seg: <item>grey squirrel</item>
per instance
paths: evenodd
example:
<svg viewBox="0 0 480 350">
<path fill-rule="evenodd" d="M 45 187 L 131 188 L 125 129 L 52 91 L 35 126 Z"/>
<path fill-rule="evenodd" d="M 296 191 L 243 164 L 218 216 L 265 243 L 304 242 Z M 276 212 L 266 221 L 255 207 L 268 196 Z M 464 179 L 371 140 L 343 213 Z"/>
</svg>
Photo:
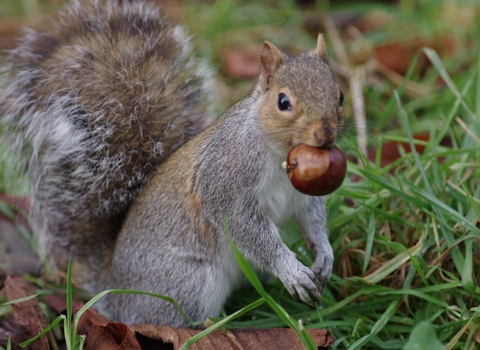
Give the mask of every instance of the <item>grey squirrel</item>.
<svg viewBox="0 0 480 350">
<path fill-rule="evenodd" d="M 282 164 L 289 150 L 300 143 L 324 147 L 333 146 L 344 125 L 342 106 L 343 97 L 329 67 L 325 43 L 321 34 L 314 50 L 291 58 L 266 41 L 260 51 L 260 75 L 252 92 L 217 119 L 214 110 L 213 74 L 209 68 L 195 56 L 183 27 L 171 24 L 160 15 L 157 7 L 147 2 L 72 0 L 53 33 L 44 34 L 29 30 L 8 57 L 3 67 L 5 86 L 0 96 L 0 110 L 4 139 L 22 159 L 21 165 L 32 179 L 32 215 L 44 253 L 60 270 L 65 270 L 68 259 L 73 258 L 73 278 L 92 294 L 111 288 L 135 289 L 167 295 L 175 299 L 192 320 L 218 316 L 229 294 L 238 287 L 243 278 L 223 228 L 224 217 L 233 243 L 254 267 L 277 276 L 291 294 L 311 303 L 310 294 L 319 299 L 332 270 L 333 253 L 327 237 L 325 198 L 307 196 L 293 190 Z M 128 323 L 149 323 L 185 326 L 187 322 L 172 305 L 160 299 L 135 295 L 107 295 L 100 304 L 112 319 Z M 315 255 L 315 261 L 310 268 L 304 266 L 281 240 L 278 227 L 290 217 L 298 223 Z"/>
</svg>

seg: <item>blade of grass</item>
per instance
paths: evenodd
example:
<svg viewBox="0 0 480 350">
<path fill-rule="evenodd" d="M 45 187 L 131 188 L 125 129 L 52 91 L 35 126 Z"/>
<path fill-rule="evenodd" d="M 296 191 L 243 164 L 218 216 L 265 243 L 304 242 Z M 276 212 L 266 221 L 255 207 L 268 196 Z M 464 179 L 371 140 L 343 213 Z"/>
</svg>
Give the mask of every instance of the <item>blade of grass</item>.
<svg viewBox="0 0 480 350">
<path fill-rule="evenodd" d="M 437 144 L 439 144 L 443 139 L 447 133 L 455 116 L 457 116 L 457 112 L 462 102 L 458 99 L 456 99 L 453 104 L 444 122 L 442 127 L 438 133 L 437 136 Z M 461 94 L 463 96 L 465 96 L 472 84 L 476 76 L 473 73 L 467 82 L 462 89 Z"/>
<path fill-rule="evenodd" d="M 369 199 L 362 203 L 362 205 L 357 207 L 353 209 L 348 209 L 348 212 L 345 212 L 344 215 L 340 215 L 336 217 L 329 220 L 328 225 L 329 230 L 332 230 L 334 228 L 342 227 L 350 222 L 352 217 L 359 217 L 363 215 L 367 210 L 366 204 L 369 207 L 373 207 L 377 206 L 382 198 L 388 198 L 392 194 L 387 190 L 382 190 L 374 194 L 370 194 Z"/>
<path fill-rule="evenodd" d="M 468 350 L 474 348 L 475 343 L 473 344 L 472 345 L 472 340 L 473 338 L 476 334 L 478 323 L 473 323 L 469 332 L 463 348 L 463 350 Z M 477 344 L 479 343 L 477 342 L 476 342 Z"/>
<path fill-rule="evenodd" d="M 430 48 L 423 48 L 423 51 L 432 63 L 450 90 L 460 102 L 465 110 L 474 121 L 476 119 L 475 115 L 470 109 L 463 99 L 462 95 L 457 88 L 453 81 L 449 75 L 442 62 L 436 51 Z M 471 75 L 475 76 L 475 73 Z"/>
<path fill-rule="evenodd" d="M 373 210 L 372 212 L 369 219 L 369 224 L 368 228 L 367 239 L 365 247 L 365 252 L 363 268 L 362 274 L 363 272 L 364 274 L 368 266 L 371 254 L 372 247 L 375 234 L 375 222 L 374 220 L 375 218 Z"/>
<path fill-rule="evenodd" d="M 41 332 L 36 336 L 30 339 L 19 344 L 22 347 L 26 347 L 33 343 L 33 342 L 37 340 L 48 332 L 56 325 L 60 322 L 62 321 L 66 321 L 66 316 L 64 315 L 60 315 L 48 326 Z M 64 326 L 66 326 L 65 323 Z"/>
<path fill-rule="evenodd" d="M 410 261 L 425 285 L 428 286 L 429 284 L 425 275 L 422 268 L 417 260 L 414 255 L 410 254 L 410 251 L 405 247 L 401 244 L 394 242 L 389 242 L 390 246 L 397 248 L 398 251 L 404 252 L 409 255 Z M 426 236 L 427 236 L 428 231 L 425 231 L 423 236 L 422 236 L 420 240 L 422 241 L 422 247 Z"/>
<path fill-rule="evenodd" d="M 476 190 L 475 195 L 477 198 L 475 198 L 472 195 L 465 184 L 462 184 L 462 186 L 463 192 L 467 199 L 472 211 L 470 218 L 472 221 L 476 218 L 480 218 L 480 199 L 476 199 L 480 197 L 480 185 Z M 469 216 L 468 214 L 467 217 Z"/>
<path fill-rule="evenodd" d="M 73 304 L 73 292 L 71 274 L 71 266 L 72 262 L 70 257 L 68 264 L 67 271 L 66 299 L 66 307 L 67 305 L 66 314 L 67 312 L 66 319 L 66 323 L 64 327 L 65 339 L 67 346 L 67 348 L 72 350 L 75 349 L 76 337 L 76 329 L 75 327 L 72 334 L 72 327 L 71 329 L 72 324 Z"/>
<path fill-rule="evenodd" d="M 407 227 L 411 227 L 417 229 L 421 228 L 423 226 L 420 224 L 404 218 L 402 216 L 402 212 L 399 211 L 395 212 L 391 212 L 383 208 L 373 207 L 375 206 L 369 206 L 368 204 L 362 203 L 361 205 L 365 207 L 375 214 L 379 214 L 384 220 L 388 220 L 392 222 L 397 222 L 395 223 L 401 224 Z"/>
<path fill-rule="evenodd" d="M 446 222 L 443 215 L 438 215 L 438 213 L 443 214 L 438 209 L 440 209 L 451 217 L 451 219 L 458 223 L 467 228 L 476 236 L 480 236 L 480 229 L 473 223 L 469 221 L 462 215 L 457 211 L 432 195 L 424 191 L 417 187 L 414 186 L 410 189 L 415 192 L 422 197 L 431 203 L 433 209 L 437 208 L 436 214 L 443 219 L 443 222 Z M 448 239 L 451 239 L 454 244 L 454 239 L 452 235 L 448 233 Z M 447 240 L 447 237 L 444 238 Z"/>
<path fill-rule="evenodd" d="M 412 154 L 414 158 L 415 163 L 421 175 L 422 179 L 427 191 L 429 196 L 434 198 L 432 189 L 429 182 L 424 168 L 420 161 L 420 159 L 415 147 L 413 139 L 413 134 L 409 124 L 408 117 L 402 106 L 397 92 L 393 91 L 395 96 L 400 115 L 402 119 L 406 129 Z M 458 247 L 455 247 L 451 253 L 452 258 L 458 271 L 462 271 L 464 262 L 463 257 Z M 442 225 L 441 226 L 441 230 L 449 246 L 453 245 L 455 241 L 453 236 L 449 230 Z M 439 210 L 437 205 L 432 205 L 433 209 L 442 222 L 446 222 L 444 218 L 443 213 Z M 412 186 L 412 190 L 415 190 L 416 186 Z M 435 201 L 436 204 L 440 201 Z M 445 206 L 442 202 L 442 206 L 445 207 Z"/>
<path fill-rule="evenodd" d="M 407 201 L 409 202 L 413 202 L 416 206 L 420 208 L 424 208 L 426 207 L 425 203 L 414 197 L 410 196 L 404 191 L 401 190 L 397 188 L 392 184 L 385 180 L 371 173 L 365 171 L 361 171 L 362 175 L 363 175 L 370 180 L 375 182 L 379 184 L 383 187 L 388 190 L 394 194 L 399 196 L 403 198 Z"/>
<path fill-rule="evenodd" d="M 256 301 L 248 305 L 236 312 L 224 318 L 191 338 L 184 343 L 180 350 L 185 350 L 191 345 L 202 338 L 206 336 L 215 330 L 223 326 L 227 323 L 241 316 L 247 312 L 253 310 L 261 305 L 265 302 L 265 298 L 261 298 Z"/>
<path fill-rule="evenodd" d="M 365 294 L 368 294 L 368 289 L 361 289 L 356 292 L 329 307 L 325 309 L 320 310 L 320 314 L 324 317 L 337 312 L 339 310 L 343 308 L 361 296 Z"/>
<path fill-rule="evenodd" d="M 471 326 L 472 322 L 476 321 L 480 314 L 476 311 L 460 331 L 450 340 L 446 346 L 448 350 L 453 349 L 459 340 L 463 335 Z"/>
<path fill-rule="evenodd" d="M 29 296 L 13 300 L 9 302 L 2 303 L 0 306 L 4 306 L 16 304 L 25 302 L 35 298 L 39 296 L 40 294 L 41 293 L 36 293 Z"/>
<path fill-rule="evenodd" d="M 297 335 L 306 349 L 316 349 L 316 346 L 310 336 L 303 327 L 299 327 L 299 324 L 287 313 L 285 309 L 280 306 L 264 289 L 258 277 L 232 242 L 229 236 L 226 218 L 224 220 L 224 230 L 228 237 L 231 245 L 240 267 L 252 285 L 261 296 L 275 312 Z"/>
<path fill-rule="evenodd" d="M 79 345 L 78 347 L 80 350 L 83 349 L 86 338 L 86 336 L 84 335 L 80 335 L 79 338 Z"/>
<path fill-rule="evenodd" d="M 15 217 L 15 214 L 13 210 L 12 209 L 10 204 L 0 200 L 0 213 L 1 213 L 11 220 L 14 221 Z"/>
<path fill-rule="evenodd" d="M 356 341 L 348 350 L 352 350 L 359 349 L 363 345 L 369 341 L 378 334 L 389 321 L 397 309 L 401 301 L 401 299 L 395 300 L 390 303 L 388 307 L 382 315 L 373 326 L 369 334 L 364 336 Z"/>
<path fill-rule="evenodd" d="M 445 302 L 441 300 L 436 297 L 433 297 L 423 292 L 419 289 L 415 289 L 417 290 L 391 290 L 384 292 L 380 292 L 376 294 L 381 295 L 399 295 L 397 294 L 404 295 L 414 296 L 421 299 L 422 299 L 435 305 L 437 305 L 445 309 L 449 307 L 448 303 Z M 431 290 L 428 292 L 434 292 L 437 290 Z M 460 284 L 456 284 L 457 288 Z"/>
<path fill-rule="evenodd" d="M 106 290 L 99 293 L 87 302 L 76 314 L 74 320 L 74 331 L 76 332 L 79 320 L 85 311 L 92 306 L 99 300 L 106 295 L 110 293 L 115 294 L 145 295 L 154 297 L 162 299 L 172 304 L 192 326 L 197 326 L 203 323 L 201 322 L 192 322 L 179 305 L 173 298 L 163 295 L 153 293 L 134 290 L 110 289 L 111 290 Z"/>
<path fill-rule="evenodd" d="M 475 293 L 475 285 L 473 279 L 473 245 L 474 239 L 466 239 L 465 242 L 465 261 L 463 270 L 461 272 L 461 276 L 463 287 L 472 297 Z"/>
<path fill-rule="evenodd" d="M 422 241 L 419 240 L 416 245 L 409 248 L 404 251 L 385 263 L 378 269 L 372 273 L 360 279 L 365 282 L 369 284 L 376 284 L 383 280 L 384 278 L 395 270 L 400 266 L 410 259 L 410 256 L 414 256 L 420 253 L 422 249 Z"/>
</svg>

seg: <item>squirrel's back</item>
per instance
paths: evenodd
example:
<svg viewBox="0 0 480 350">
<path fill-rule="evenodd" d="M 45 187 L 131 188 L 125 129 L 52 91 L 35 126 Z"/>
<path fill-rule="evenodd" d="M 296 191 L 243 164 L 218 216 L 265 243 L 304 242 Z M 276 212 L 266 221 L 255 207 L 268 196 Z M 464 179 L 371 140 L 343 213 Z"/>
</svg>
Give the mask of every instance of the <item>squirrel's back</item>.
<svg viewBox="0 0 480 350">
<path fill-rule="evenodd" d="M 33 216 L 43 249 L 47 251 L 57 266 L 64 269 L 69 256 L 78 263 L 76 268 L 85 272 L 98 271 L 109 258 L 114 240 L 129 205 L 157 166 L 169 155 L 192 137 L 213 123 L 213 77 L 208 67 L 195 57 L 184 29 L 164 20 L 155 5 L 145 2 L 87 0 L 72 2 L 50 34 L 43 34 L 28 30 L 15 49 L 10 52 L 2 69 L 5 85 L 0 97 L 0 115 L 2 119 L 4 137 L 15 153 L 22 154 L 21 166 L 27 169 L 32 181 Z"/>
</svg>

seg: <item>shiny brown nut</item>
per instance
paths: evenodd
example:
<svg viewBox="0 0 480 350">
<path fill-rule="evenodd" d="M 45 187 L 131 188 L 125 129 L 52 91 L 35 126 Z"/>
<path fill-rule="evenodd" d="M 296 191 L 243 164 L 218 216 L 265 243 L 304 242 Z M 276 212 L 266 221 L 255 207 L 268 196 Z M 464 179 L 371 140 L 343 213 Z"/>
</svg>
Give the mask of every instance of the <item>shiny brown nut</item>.
<svg viewBox="0 0 480 350">
<path fill-rule="evenodd" d="M 302 144 L 292 148 L 288 154 L 287 159 L 287 173 L 294 188 L 302 193 L 313 196 L 321 196 L 329 194 L 333 192 L 341 186 L 346 174 L 346 158 L 340 149 L 335 145 L 330 149 L 314 147 Z"/>
</svg>

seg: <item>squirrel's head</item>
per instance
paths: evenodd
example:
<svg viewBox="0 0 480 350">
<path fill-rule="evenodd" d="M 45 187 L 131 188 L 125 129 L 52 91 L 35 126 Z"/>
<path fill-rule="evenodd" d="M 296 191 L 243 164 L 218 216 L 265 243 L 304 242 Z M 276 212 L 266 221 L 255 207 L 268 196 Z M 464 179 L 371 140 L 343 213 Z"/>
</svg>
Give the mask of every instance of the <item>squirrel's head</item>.
<svg viewBox="0 0 480 350">
<path fill-rule="evenodd" d="M 299 144 L 306 144 L 317 147 L 331 147 L 336 141 L 338 136 L 343 129 L 344 121 L 342 105 L 343 101 L 343 95 L 338 86 L 328 65 L 328 59 L 326 47 L 323 35 L 319 34 L 316 49 L 293 57 L 287 56 L 269 42 L 264 42 L 260 56 L 260 65 L 261 71 L 257 88 L 259 90 L 261 103 L 259 121 L 271 141 L 282 150 L 286 151 Z"/>
</svg>

